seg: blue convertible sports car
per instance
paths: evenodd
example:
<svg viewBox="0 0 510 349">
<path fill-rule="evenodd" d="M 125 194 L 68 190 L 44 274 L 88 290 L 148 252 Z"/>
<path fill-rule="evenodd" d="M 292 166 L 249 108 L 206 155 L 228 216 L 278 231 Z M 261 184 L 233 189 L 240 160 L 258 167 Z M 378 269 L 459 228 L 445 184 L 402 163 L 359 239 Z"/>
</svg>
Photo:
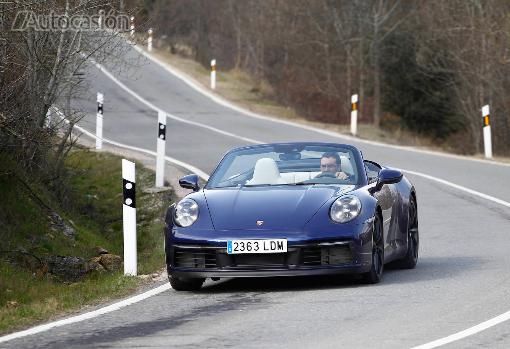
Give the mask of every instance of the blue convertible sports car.
<svg viewBox="0 0 510 349">
<path fill-rule="evenodd" d="M 195 191 L 169 208 L 166 216 L 165 239 L 166 261 L 170 283 L 175 290 L 195 290 L 200 288 L 206 278 L 291 276 L 351 273 L 360 274 L 367 283 L 377 283 L 381 280 L 384 264 L 391 262 L 401 268 L 414 268 L 417 262 L 419 244 L 416 190 L 400 171 L 383 167 L 375 162 L 364 160 L 361 151 L 350 145 L 324 143 L 286 143 L 249 146 L 232 150 L 225 155 L 202 190 L 199 186 L 197 174 L 180 179 L 180 186 Z"/>
</svg>

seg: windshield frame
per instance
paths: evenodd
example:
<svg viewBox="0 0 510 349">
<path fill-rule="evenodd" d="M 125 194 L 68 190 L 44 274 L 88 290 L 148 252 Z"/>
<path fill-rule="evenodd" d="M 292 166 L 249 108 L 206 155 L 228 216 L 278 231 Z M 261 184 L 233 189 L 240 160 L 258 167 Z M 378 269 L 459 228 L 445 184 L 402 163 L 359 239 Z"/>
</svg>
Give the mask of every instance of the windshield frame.
<svg viewBox="0 0 510 349">
<path fill-rule="evenodd" d="M 308 142 L 295 142 L 291 143 L 272 143 L 241 147 L 232 149 L 224 155 L 210 176 L 203 189 L 226 189 L 237 188 L 241 186 L 223 186 L 225 187 L 211 186 L 215 178 L 219 173 L 221 168 L 233 153 L 252 150 L 256 150 L 260 148 L 280 148 L 289 147 L 304 148 L 310 146 L 318 146 L 331 147 L 348 150 L 353 156 L 353 164 L 355 164 L 358 176 L 356 183 L 349 183 L 350 185 L 354 185 L 359 187 L 368 185 L 368 181 L 365 167 L 364 165 L 362 153 L 355 147 L 351 145 L 336 143 Z M 297 184 L 274 184 L 266 187 L 305 185 L 314 185 L 315 183 L 302 183 Z M 341 183 L 332 183 L 328 185 L 346 185 Z"/>
</svg>

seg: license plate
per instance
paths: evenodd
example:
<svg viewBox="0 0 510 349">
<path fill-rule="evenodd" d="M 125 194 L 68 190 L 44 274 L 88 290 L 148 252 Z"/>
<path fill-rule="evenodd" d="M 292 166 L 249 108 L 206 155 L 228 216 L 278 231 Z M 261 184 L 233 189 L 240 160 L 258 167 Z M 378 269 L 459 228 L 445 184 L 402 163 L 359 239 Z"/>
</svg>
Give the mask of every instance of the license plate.
<svg viewBox="0 0 510 349">
<path fill-rule="evenodd" d="M 283 253 L 287 252 L 287 239 L 268 239 L 266 240 L 235 240 L 227 241 L 227 254 L 250 254 L 273 253 Z"/>
</svg>

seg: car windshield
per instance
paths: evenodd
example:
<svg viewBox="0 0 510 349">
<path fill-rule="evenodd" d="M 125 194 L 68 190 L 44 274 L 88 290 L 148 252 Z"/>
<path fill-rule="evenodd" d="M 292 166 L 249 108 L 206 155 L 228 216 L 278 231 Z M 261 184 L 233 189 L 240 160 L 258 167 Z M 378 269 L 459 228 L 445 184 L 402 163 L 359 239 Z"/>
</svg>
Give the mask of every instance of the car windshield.
<svg viewBox="0 0 510 349">
<path fill-rule="evenodd" d="M 299 185 L 327 184 L 350 185 L 357 184 L 359 179 L 358 168 L 352 149 L 341 145 L 305 144 L 294 144 L 272 145 L 239 149 L 228 154 L 222 161 L 210 179 L 207 188 L 214 188 L 250 186 Z"/>
</svg>

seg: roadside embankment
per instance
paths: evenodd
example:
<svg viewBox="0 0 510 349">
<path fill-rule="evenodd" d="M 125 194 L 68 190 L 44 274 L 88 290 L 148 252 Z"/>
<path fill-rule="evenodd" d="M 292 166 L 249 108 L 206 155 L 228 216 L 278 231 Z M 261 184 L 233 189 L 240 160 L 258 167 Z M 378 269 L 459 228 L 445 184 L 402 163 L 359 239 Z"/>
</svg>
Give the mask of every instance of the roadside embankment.
<svg viewBox="0 0 510 349">
<path fill-rule="evenodd" d="M 122 265 L 122 192 L 121 157 L 109 153 L 90 151 L 84 148 L 75 148 L 67 158 L 65 166 L 65 174 L 60 188 L 47 188 L 36 176 L 27 174 L 7 155 L 3 154 L 0 163 L 0 236 L 0 333 L 5 333 L 43 321 L 130 294 L 157 276 L 164 266 L 163 235 L 164 213 L 169 204 L 175 200 L 175 193 L 170 189 L 162 191 L 149 190 L 154 186 L 154 173 L 139 163 L 137 168 L 138 246 L 138 270 L 141 277 L 124 277 Z"/>
</svg>

